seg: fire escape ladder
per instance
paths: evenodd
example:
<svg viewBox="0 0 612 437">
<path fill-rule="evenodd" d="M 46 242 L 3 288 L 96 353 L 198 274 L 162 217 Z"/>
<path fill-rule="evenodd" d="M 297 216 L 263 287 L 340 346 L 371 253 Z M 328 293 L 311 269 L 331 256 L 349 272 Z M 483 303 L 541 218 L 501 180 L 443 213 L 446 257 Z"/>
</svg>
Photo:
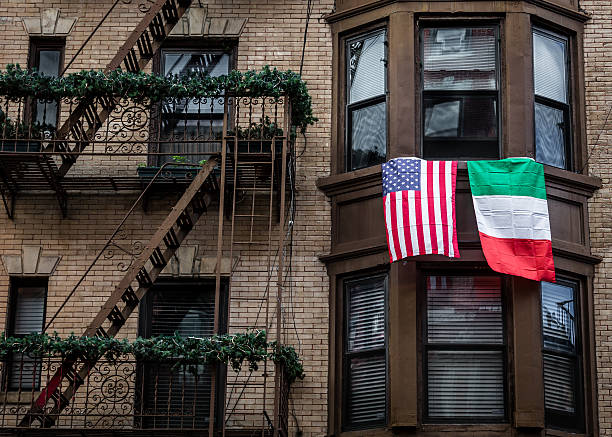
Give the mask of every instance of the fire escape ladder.
<svg viewBox="0 0 612 437">
<path fill-rule="evenodd" d="M 155 233 L 145 248 L 127 271 L 125 275 L 83 334 L 85 336 L 114 337 L 125 324 L 127 320 L 151 287 L 200 217 L 206 210 L 219 188 L 213 171 L 217 163 L 217 159 L 210 159 L 202 168 Z M 33 403 L 29 411 L 22 419 L 19 426 L 24 428 L 36 424 L 41 427 L 46 428 L 53 426 L 62 410 L 68 405 L 76 392 L 86 379 L 88 374 L 101 357 L 69 355 L 63 358 L 61 365 Z M 46 407 L 50 399 L 52 403 L 51 408 Z"/>
<path fill-rule="evenodd" d="M 153 57 L 171 31 L 191 4 L 191 0 L 157 0 L 133 31 L 114 57 L 106 67 L 105 72 L 121 69 L 131 72 L 137 72 L 143 69 Z M 113 99 L 83 99 L 73 110 L 67 119 L 57 132 L 58 141 L 51 142 L 45 151 L 60 153 L 62 159 L 62 163 L 57 172 L 60 179 L 65 176 L 80 154 L 87 146 L 115 108 L 118 102 Z"/>
</svg>

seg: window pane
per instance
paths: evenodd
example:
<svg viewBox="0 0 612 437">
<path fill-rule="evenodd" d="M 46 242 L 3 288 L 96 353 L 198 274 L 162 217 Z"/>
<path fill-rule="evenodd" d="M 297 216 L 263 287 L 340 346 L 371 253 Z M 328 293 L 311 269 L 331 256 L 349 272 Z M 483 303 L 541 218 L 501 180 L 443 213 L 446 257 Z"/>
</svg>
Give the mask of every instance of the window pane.
<svg viewBox="0 0 612 437">
<path fill-rule="evenodd" d="M 349 104 L 385 94 L 385 48 L 384 44 L 385 36 L 385 31 L 381 31 L 361 39 L 349 41 L 347 45 L 348 71 L 348 102 Z"/>
<path fill-rule="evenodd" d="M 45 307 L 46 289 L 43 287 L 21 287 L 17 289 L 17 296 L 15 310 L 14 323 L 12 335 L 19 336 L 27 335 L 33 333 L 38 333 L 42 331 L 45 313 L 44 314 Z"/>
<path fill-rule="evenodd" d="M 564 122 L 564 111 L 536 102 L 535 105 L 535 123 L 536 157 L 537 161 L 542 163 L 561 168 L 566 168 L 566 160 Z"/>
<path fill-rule="evenodd" d="M 378 356 L 363 358 L 354 358 L 350 360 L 350 391 L 348 395 L 349 411 L 349 422 L 353 425 L 358 425 L 368 423 L 385 421 L 386 407 L 386 362 L 384 353 Z"/>
<path fill-rule="evenodd" d="M 351 170 L 362 168 L 378 164 L 386 161 L 386 102 L 381 103 L 350 111 L 351 127 Z"/>
<path fill-rule="evenodd" d="M 143 366 L 145 374 L 143 393 L 144 410 L 151 416 L 145 418 L 143 426 L 149 428 L 205 427 L 208 422 L 210 400 L 211 376 L 208 365 L 199 365 L 190 369 L 188 365 L 176 367 L 172 364 L 158 363 L 147 363 Z M 213 335 L 214 321 L 214 293 L 209 289 L 202 290 L 200 285 L 179 284 L 174 287 L 168 286 L 151 292 L 152 305 L 151 312 L 151 336 L 172 335 L 176 332 L 183 337 L 207 337 Z"/>
<path fill-rule="evenodd" d="M 496 351 L 429 351 L 427 357 L 428 372 L 427 379 L 428 413 L 430 417 L 451 418 L 463 418 L 467 419 L 476 418 L 500 419 L 504 417 L 504 377 L 502 352 Z"/>
<path fill-rule="evenodd" d="M 37 68 L 40 73 L 46 76 L 51 76 L 56 77 L 59 73 L 61 52 L 58 50 L 41 50 L 39 53 L 39 62 Z M 57 115 L 58 103 L 54 101 L 37 100 L 36 105 L 36 122 L 42 125 L 50 125 L 55 128 L 57 121 Z"/>
<path fill-rule="evenodd" d="M 544 371 L 545 405 L 547 409 L 551 409 L 574 413 L 576 408 L 575 391 L 575 359 L 544 353 L 543 357 Z"/>
<path fill-rule="evenodd" d="M 503 344 L 503 327 L 501 293 L 501 281 L 499 277 L 470 276 L 429 276 L 427 280 L 427 323 L 428 343 L 433 344 L 466 344 Z"/>
<path fill-rule="evenodd" d="M 376 278 L 347 282 L 347 297 L 349 301 L 348 316 L 348 328 L 347 351 L 353 352 L 370 349 L 385 348 L 385 280 L 383 276 Z"/>
<path fill-rule="evenodd" d="M 424 136 L 429 137 L 454 137 L 477 138 L 497 138 L 497 112 L 496 97 L 467 96 L 447 97 L 428 97 L 424 98 Z"/>
<path fill-rule="evenodd" d="M 545 349 L 553 349 L 571 353 L 575 353 L 576 349 L 576 341 L 575 328 L 576 324 L 575 315 L 575 297 L 573 288 L 566 285 L 541 282 L 542 296 L 542 319 L 544 342 Z"/>
<path fill-rule="evenodd" d="M 427 28 L 423 30 L 424 90 L 497 90 L 496 57 L 496 41 L 495 30 L 492 26 L 487 28 Z"/>
<path fill-rule="evenodd" d="M 535 94 L 555 100 L 564 103 L 568 103 L 566 58 L 567 48 L 567 42 L 562 39 L 538 32 L 533 32 L 534 80 Z"/>
<path fill-rule="evenodd" d="M 212 76 L 218 76 L 228 74 L 229 70 L 229 55 L 222 53 L 211 53 L 195 51 L 193 52 L 182 52 L 178 53 L 166 52 L 163 55 L 164 75 L 167 76 L 171 75 L 184 76 L 195 73 L 206 74 Z M 223 104 L 210 99 L 190 99 L 188 100 L 175 101 L 163 109 L 169 109 L 176 113 L 188 113 L 192 114 L 213 113 L 223 113 Z"/>
</svg>

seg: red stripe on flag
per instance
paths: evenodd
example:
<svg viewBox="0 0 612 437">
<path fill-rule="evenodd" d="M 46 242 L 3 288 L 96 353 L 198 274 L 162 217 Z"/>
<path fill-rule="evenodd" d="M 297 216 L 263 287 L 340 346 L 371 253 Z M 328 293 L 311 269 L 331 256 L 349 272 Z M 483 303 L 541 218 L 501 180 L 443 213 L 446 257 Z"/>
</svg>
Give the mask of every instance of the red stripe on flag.
<svg viewBox="0 0 612 437">
<path fill-rule="evenodd" d="M 395 253 L 397 258 L 395 259 L 401 259 L 402 257 L 401 250 L 399 242 L 398 227 L 397 213 L 396 206 L 396 198 L 397 192 L 391 192 L 390 195 L 391 220 L 392 226 L 392 233 Z"/>
<path fill-rule="evenodd" d="M 390 246 L 389 234 L 390 230 L 387 225 L 386 228 L 386 234 L 388 247 L 390 262 L 394 262 L 395 260 L 393 257 Z M 386 201 L 386 197 L 383 197 L 383 208 L 385 216 L 384 215 L 386 224 L 387 210 Z"/>
<path fill-rule="evenodd" d="M 523 277 L 537 281 L 544 281 L 555 282 L 555 272 L 553 260 L 551 240 L 513 239 L 496 238 L 479 232 L 482 248 L 487 262 L 492 269 L 497 272 Z"/>
<path fill-rule="evenodd" d="M 407 191 L 402 191 L 402 199 L 403 219 L 405 242 L 407 256 L 414 256 L 412 248 L 412 241 L 410 229 L 409 214 L 409 199 Z"/>
<path fill-rule="evenodd" d="M 452 182 L 452 209 L 453 231 L 453 242 L 452 242 L 454 250 L 454 256 L 458 258 L 460 257 L 458 247 L 458 243 L 456 223 L 456 209 L 455 205 L 456 183 L 457 165 L 457 161 L 452 161 L 451 184 Z"/>
<path fill-rule="evenodd" d="M 446 178 L 445 174 L 447 161 L 440 161 L 439 183 L 440 189 L 440 202 L 442 222 L 443 246 L 444 244 L 443 253 L 444 255 L 449 256 L 450 250 L 448 235 L 448 226 L 453 224 L 449 224 L 447 218 L 446 195 Z"/>
<path fill-rule="evenodd" d="M 418 246 L 419 250 L 419 254 L 425 254 L 425 245 L 423 227 L 423 221 L 421 203 L 421 190 L 415 192 L 415 220 Z"/>
<path fill-rule="evenodd" d="M 426 178 L 427 182 L 427 193 L 429 198 L 427 199 L 429 224 L 428 224 L 430 232 L 431 248 L 431 253 L 437 254 L 438 252 L 436 225 L 435 210 L 435 204 L 438 200 L 434 195 L 434 161 L 427 161 L 427 174 Z"/>
</svg>

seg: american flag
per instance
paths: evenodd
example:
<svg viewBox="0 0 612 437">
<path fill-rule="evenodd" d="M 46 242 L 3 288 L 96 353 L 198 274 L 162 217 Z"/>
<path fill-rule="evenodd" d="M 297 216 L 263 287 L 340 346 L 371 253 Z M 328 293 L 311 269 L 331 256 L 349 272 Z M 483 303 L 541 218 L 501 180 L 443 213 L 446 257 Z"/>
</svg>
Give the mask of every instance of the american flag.
<svg viewBox="0 0 612 437">
<path fill-rule="evenodd" d="M 410 256 L 429 254 L 439 254 L 458 258 L 459 254 L 455 222 L 455 196 L 457 161 L 427 161 L 416 158 L 396 158 L 382 165 L 384 207 L 388 244 L 391 262 Z"/>
</svg>

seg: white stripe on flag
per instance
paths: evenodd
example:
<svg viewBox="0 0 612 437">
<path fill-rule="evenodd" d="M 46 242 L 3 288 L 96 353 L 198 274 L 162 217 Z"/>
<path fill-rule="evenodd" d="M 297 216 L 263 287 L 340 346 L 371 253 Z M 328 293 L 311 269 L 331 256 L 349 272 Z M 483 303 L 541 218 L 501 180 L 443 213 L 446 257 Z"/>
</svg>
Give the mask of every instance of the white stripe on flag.
<svg viewBox="0 0 612 437">
<path fill-rule="evenodd" d="M 446 199 L 447 225 L 448 235 L 449 248 L 448 252 L 450 257 L 455 257 L 454 250 L 453 237 L 454 233 L 453 230 L 456 225 L 453 220 L 453 209 L 452 196 L 447 194 Z M 446 193 L 452 193 L 452 161 L 447 161 L 447 170 L 445 173 L 445 189 Z"/>
<path fill-rule="evenodd" d="M 430 232 L 429 225 L 428 199 L 427 184 L 427 161 L 421 159 L 421 211 L 423 227 L 424 245 L 424 254 L 430 254 L 432 249 Z"/>
<path fill-rule="evenodd" d="M 496 238 L 550 240 L 551 238 L 547 200 L 526 196 L 493 195 L 491 196 L 473 196 L 474 206 L 479 232 Z"/>
<path fill-rule="evenodd" d="M 398 236 L 401 255 L 401 259 L 407 257 L 404 224 L 403 226 L 403 212 L 402 197 L 403 199 L 402 191 L 400 191 L 395 193 L 396 209 L 396 224 L 398 231 Z"/>
<path fill-rule="evenodd" d="M 393 225 L 391 215 L 391 197 L 393 194 L 392 192 L 385 195 L 385 216 L 387 228 L 388 243 L 391 254 L 391 262 L 395 261 L 397 258 L 394 247 L 393 232 L 392 234 Z"/>
<path fill-rule="evenodd" d="M 441 212 L 441 204 L 442 200 L 440 196 L 440 172 L 444 170 L 445 161 L 433 161 L 433 175 L 434 203 L 434 218 L 435 220 L 438 254 L 444 254 L 443 230 Z"/>
<path fill-rule="evenodd" d="M 412 248 L 412 254 L 418 254 L 419 250 L 418 246 L 418 242 L 416 226 L 416 221 L 415 192 L 412 190 L 408 190 L 408 198 L 409 220 L 410 232 Z"/>
</svg>

